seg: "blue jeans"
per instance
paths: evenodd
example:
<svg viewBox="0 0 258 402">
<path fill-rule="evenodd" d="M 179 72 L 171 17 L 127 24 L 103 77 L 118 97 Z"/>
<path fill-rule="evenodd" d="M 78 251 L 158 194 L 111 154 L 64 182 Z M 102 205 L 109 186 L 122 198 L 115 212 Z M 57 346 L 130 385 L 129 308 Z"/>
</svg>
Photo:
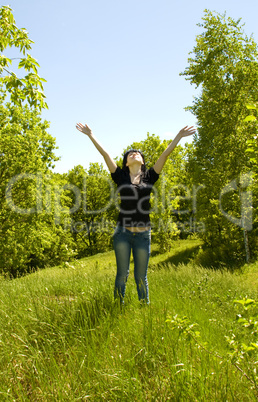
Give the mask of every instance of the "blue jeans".
<svg viewBox="0 0 258 402">
<path fill-rule="evenodd" d="M 114 294 L 115 298 L 120 298 L 122 303 L 125 295 L 126 283 L 129 275 L 130 257 L 132 250 L 134 262 L 134 276 L 137 288 L 138 296 L 139 300 L 149 303 L 149 297 L 147 275 L 148 264 L 150 255 L 151 230 L 146 230 L 148 231 L 134 233 L 121 226 L 117 226 L 113 238 L 114 251 L 115 251 L 117 267 L 117 273 L 115 283 L 115 289 Z"/>
</svg>

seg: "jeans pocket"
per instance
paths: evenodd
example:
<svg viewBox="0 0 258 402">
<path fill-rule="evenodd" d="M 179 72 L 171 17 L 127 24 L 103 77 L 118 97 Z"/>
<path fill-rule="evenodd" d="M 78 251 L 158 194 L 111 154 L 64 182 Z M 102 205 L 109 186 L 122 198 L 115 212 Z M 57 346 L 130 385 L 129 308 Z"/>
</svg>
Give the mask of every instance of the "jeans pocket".
<svg viewBox="0 0 258 402">
<path fill-rule="evenodd" d="M 119 226 L 118 225 L 115 229 L 115 230 L 112 237 L 114 238 L 118 236 L 122 231 L 122 228 Z"/>
<path fill-rule="evenodd" d="M 149 241 L 150 243 L 151 239 L 151 232 L 149 231 L 145 231 L 147 232 L 143 232 L 141 235 L 141 238 L 145 241 Z"/>
<path fill-rule="evenodd" d="M 144 233 L 146 237 L 146 238 L 151 239 L 151 231 L 149 231 L 151 230 L 147 231 Z"/>
</svg>

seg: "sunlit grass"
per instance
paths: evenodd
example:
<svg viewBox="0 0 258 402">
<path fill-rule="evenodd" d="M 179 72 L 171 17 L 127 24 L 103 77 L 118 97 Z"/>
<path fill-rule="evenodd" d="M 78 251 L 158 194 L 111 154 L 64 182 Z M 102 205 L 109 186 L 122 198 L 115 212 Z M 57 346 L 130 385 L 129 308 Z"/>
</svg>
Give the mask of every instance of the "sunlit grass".
<svg viewBox="0 0 258 402">
<path fill-rule="evenodd" d="M 191 247 L 193 253 L 198 242 L 178 242 L 171 253 L 158 255 L 154 248 L 149 270 L 150 306 L 139 305 L 132 273 L 129 278 L 126 294 L 125 306 L 121 309 L 113 300 L 113 291 L 115 271 L 115 262 L 113 252 L 102 254 L 59 267 L 48 269 L 11 281 L 1 279 L 0 298 L 0 401 L 74 401 L 78 400 L 137 401 L 162 401 L 167 400 L 208 401 L 229 400 L 254 401 L 256 397 L 253 385 L 229 362 L 225 335 L 231 335 L 235 328 L 235 316 L 239 312 L 234 300 L 246 297 L 257 298 L 257 293 L 244 269 L 244 274 L 204 269 L 189 261 Z M 179 321 L 186 316 L 199 333 L 198 343 L 188 336 L 186 331 L 173 328 L 168 320 L 176 316 Z M 179 255 L 186 264 L 180 264 Z M 251 271 L 258 273 L 253 266 Z"/>
</svg>

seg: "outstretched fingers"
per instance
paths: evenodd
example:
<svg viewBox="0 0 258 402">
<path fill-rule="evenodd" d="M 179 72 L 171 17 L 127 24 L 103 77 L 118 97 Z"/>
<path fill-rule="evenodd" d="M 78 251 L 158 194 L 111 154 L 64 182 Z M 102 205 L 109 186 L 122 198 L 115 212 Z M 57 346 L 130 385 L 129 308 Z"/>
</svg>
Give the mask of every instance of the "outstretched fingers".
<svg viewBox="0 0 258 402">
<path fill-rule="evenodd" d="M 83 125 L 82 123 L 77 123 L 76 126 L 77 129 L 81 132 L 87 135 L 91 135 L 92 134 L 91 130 L 87 124 Z"/>
<path fill-rule="evenodd" d="M 183 136 L 187 136 L 192 135 L 196 132 L 196 128 L 195 130 L 194 126 L 189 126 L 191 127 L 186 126 L 180 130 L 180 134 Z"/>
<path fill-rule="evenodd" d="M 79 131 L 82 131 L 83 127 L 84 126 L 80 123 L 78 123 L 77 122 L 76 127 Z"/>
</svg>

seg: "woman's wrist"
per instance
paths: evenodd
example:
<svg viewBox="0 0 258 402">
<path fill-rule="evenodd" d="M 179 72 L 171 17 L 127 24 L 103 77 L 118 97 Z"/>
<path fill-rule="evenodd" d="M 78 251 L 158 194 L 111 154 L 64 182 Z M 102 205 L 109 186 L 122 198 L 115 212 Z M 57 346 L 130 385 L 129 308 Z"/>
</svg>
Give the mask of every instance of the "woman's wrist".
<svg viewBox="0 0 258 402">
<path fill-rule="evenodd" d="M 183 135 L 183 132 L 182 134 L 181 129 L 176 136 L 175 139 L 176 140 L 180 141 L 182 139 Z"/>
</svg>

